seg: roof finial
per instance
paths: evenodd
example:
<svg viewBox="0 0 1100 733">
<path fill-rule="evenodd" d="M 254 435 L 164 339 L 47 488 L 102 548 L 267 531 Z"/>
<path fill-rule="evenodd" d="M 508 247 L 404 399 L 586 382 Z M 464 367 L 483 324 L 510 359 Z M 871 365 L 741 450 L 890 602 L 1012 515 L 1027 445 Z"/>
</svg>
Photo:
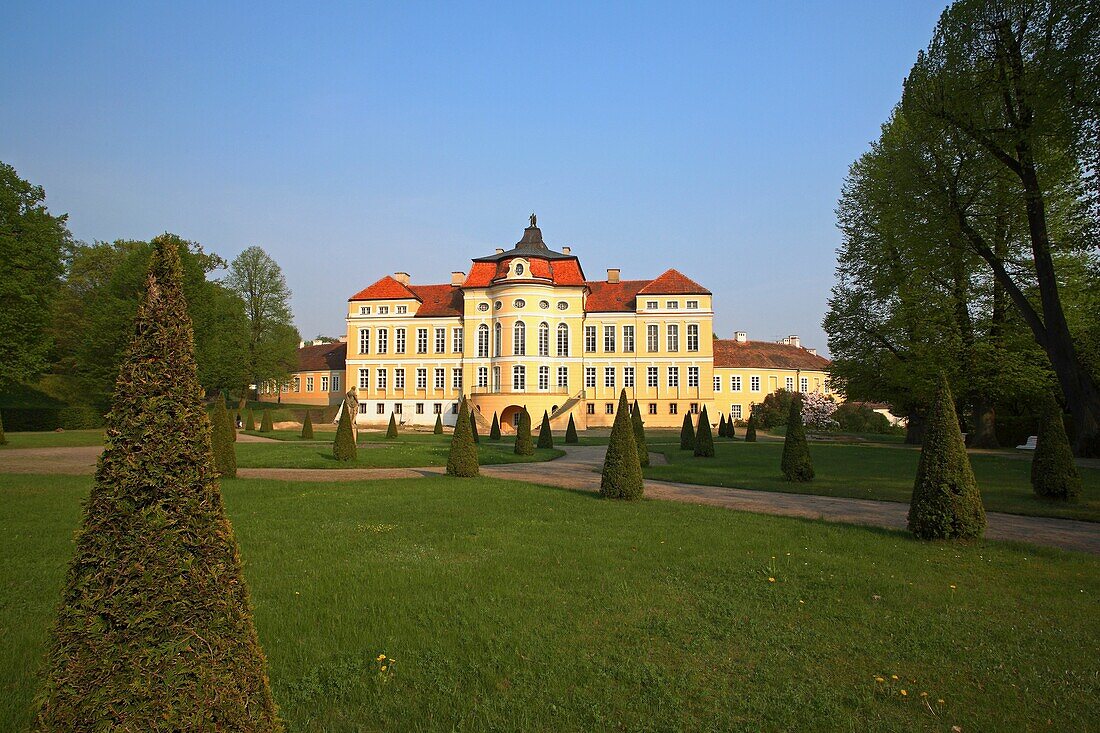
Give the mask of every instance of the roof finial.
<svg viewBox="0 0 1100 733">
<path fill-rule="evenodd" d="M 530 227 L 532 228 L 536 227 L 537 218 L 535 214 L 535 213 L 532 212 L 529 217 L 530 221 Z"/>
</svg>

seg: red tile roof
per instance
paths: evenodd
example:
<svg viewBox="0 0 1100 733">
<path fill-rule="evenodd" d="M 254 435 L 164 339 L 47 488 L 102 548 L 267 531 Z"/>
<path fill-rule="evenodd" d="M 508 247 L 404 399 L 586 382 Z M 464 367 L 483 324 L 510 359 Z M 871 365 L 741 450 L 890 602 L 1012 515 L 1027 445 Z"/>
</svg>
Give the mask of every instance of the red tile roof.
<svg viewBox="0 0 1100 733">
<path fill-rule="evenodd" d="M 651 281 L 645 280 L 622 280 L 616 283 L 609 283 L 605 281 L 590 281 L 586 283 L 590 291 L 585 302 L 585 312 L 634 312 L 636 308 L 635 296 Z"/>
<path fill-rule="evenodd" d="M 711 292 L 675 269 L 668 269 L 638 292 L 643 295 L 666 295 L 711 294 Z"/>
<path fill-rule="evenodd" d="M 440 285 L 413 285 L 409 286 L 421 303 L 414 317 L 435 317 L 458 316 L 462 315 L 462 293 L 461 288 L 446 284 Z"/>
<path fill-rule="evenodd" d="M 415 295 L 404 285 L 391 276 L 387 275 L 351 297 L 349 301 L 392 299 L 416 299 Z"/>
<path fill-rule="evenodd" d="M 302 372 L 311 371 L 343 371 L 345 367 L 347 344 L 342 342 L 336 343 L 325 343 L 302 347 L 298 351 L 298 371 Z"/>
<path fill-rule="evenodd" d="M 820 371 L 827 369 L 831 361 L 821 356 L 812 354 L 806 349 L 786 344 L 758 341 L 739 342 L 735 340 L 716 339 L 713 343 L 713 367 L 795 369 Z"/>
<path fill-rule="evenodd" d="M 553 260 L 520 254 L 529 262 L 530 274 L 534 277 L 552 281 L 555 285 L 571 285 L 580 286 L 585 284 L 577 258 L 557 259 Z M 512 257 L 495 262 L 479 261 L 473 262 L 471 270 L 464 283 L 463 287 L 489 287 L 495 280 L 506 277 Z"/>
</svg>

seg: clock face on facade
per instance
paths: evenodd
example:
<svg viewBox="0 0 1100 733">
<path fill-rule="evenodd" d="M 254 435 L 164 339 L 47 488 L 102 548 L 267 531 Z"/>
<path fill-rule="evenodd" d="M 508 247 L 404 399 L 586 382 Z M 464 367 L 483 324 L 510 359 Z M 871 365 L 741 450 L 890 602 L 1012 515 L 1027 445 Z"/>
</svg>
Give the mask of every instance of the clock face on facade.
<svg viewBox="0 0 1100 733">
<path fill-rule="evenodd" d="M 477 307 L 478 310 L 484 312 L 489 310 L 489 304 L 487 303 L 480 303 Z"/>
<path fill-rule="evenodd" d="M 561 311 L 567 310 L 568 306 L 567 302 L 565 301 L 558 301 L 557 306 L 558 310 L 563 310 Z"/>
<path fill-rule="evenodd" d="M 512 305 L 516 308 L 522 308 L 526 306 L 525 300 L 521 299 L 516 299 Z"/>
</svg>

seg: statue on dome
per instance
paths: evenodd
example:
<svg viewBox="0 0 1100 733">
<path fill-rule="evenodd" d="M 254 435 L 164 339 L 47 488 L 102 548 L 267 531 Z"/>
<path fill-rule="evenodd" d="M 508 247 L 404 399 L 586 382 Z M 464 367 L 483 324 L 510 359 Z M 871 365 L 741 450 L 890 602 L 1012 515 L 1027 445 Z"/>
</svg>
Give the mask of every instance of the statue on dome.
<svg viewBox="0 0 1100 733">
<path fill-rule="evenodd" d="M 536 227 L 537 218 L 536 217 L 535 213 L 531 213 L 529 218 L 530 222 L 530 227 L 532 228 Z"/>
</svg>

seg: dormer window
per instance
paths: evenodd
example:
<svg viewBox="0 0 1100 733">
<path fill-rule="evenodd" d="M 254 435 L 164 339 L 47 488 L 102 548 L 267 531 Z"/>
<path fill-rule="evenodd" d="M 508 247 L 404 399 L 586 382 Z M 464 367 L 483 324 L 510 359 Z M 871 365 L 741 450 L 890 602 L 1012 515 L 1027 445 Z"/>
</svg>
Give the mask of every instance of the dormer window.
<svg viewBox="0 0 1100 733">
<path fill-rule="evenodd" d="M 361 306 L 359 310 L 360 315 L 370 315 L 371 311 L 371 306 Z"/>
<path fill-rule="evenodd" d="M 646 301 L 646 310 L 656 310 L 658 307 L 658 301 Z"/>
<path fill-rule="evenodd" d="M 396 313 L 399 314 L 406 314 L 407 312 L 407 306 L 403 305 L 398 305 L 394 308 L 396 308 Z"/>
<path fill-rule="evenodd" d="M 532 276 L 529 274 L 528 263 L 525 259 L 517 258 L 510 262 L 509 267 L 509 271 L 507 277 L 512 278 L 528 278 Z"/>
<path fill-rule="evenodd" d="M 699 309 L 699 302 L 695 300 L 688 300 L 686 304 L 687 309 Z"/>
</svg>

